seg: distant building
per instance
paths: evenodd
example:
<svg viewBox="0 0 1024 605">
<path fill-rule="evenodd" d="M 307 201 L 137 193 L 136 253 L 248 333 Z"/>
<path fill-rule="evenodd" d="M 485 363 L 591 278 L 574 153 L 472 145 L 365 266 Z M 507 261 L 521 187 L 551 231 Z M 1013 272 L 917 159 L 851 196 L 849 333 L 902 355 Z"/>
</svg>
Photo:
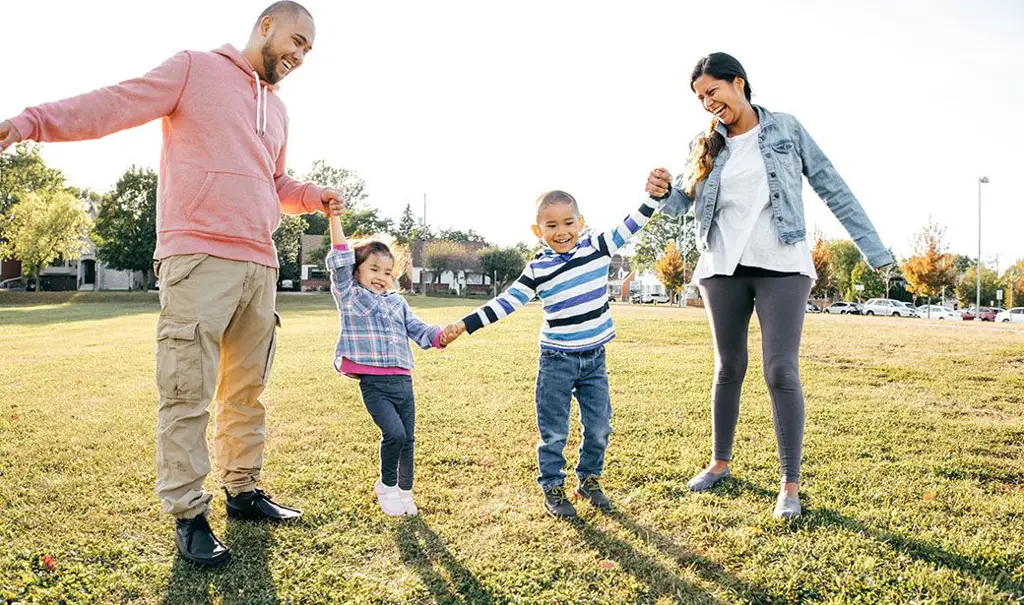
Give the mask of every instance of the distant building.
<svg viewBox="0 0 1024 605">
<path fill-rule="evenodd" d="M 76 291 L 143 289 L 144 273 L 139 271 L 117 270 L 111 268 L 97 259 L 95 245 L 91 239 L 85 238 L 86 248 L 79 260 L 68 261 L 60 260 L 40 270 L 39 280 L 43 291 Z M 22 265 L 19 259 L 2 261 L 0 268 L 0 281 L 22 277 Z M 90 220 L 95 221 L 98 212 L 94 204 L 89 203 L 87 209 Z"/>
<path fill-rule="evenodd" d="M 326 235 L 318 235 L 302 234 L 300 241 L 300 291 L 315 291 L 328 288 L 330 284 L 330 279 L 325 269 L 320 267 L 324 260 L 315 258 L 314 253 L 322 248 Z"/>
<path fill-rule="evenodd" d="M 624 302 L 628 302 L 630 297 L 630 288 L 635 277 L 635 272 L 631 269 L 630 258 L 617 254 L 612 256 L 609 268 L 608 285 L 608 293 L 611 298 L 617 301 Z"/>
<path fill-rule="evenodd" d="M 435 272 L 426 267 L 426 249 L 428 242 L 421 240 L 414 240 L 411 244 L 411 271 L 409 289 L 413 290 L 418 293 L 426 293 L 442 295 L 449 294 L 460 296 L 470 295 L 487 296 L 493 295 L 494 288 L 491 277 L 478 271 L 464 270 L 454 271 L 443 271 L 438 279 Z M 471 252 L 478 252 L 488 246 L 478 242 L 467 242 L 460 244 Z"/>
<path fill-rule="evenodd" d="M 666 295 L 666 290 L 664 284 L 650 271 L 642 271 L 634 278 L 630 284 L 629 292 L 631 296 L 636 295 L 642 296 L 651 295 Z"/>
</svg>

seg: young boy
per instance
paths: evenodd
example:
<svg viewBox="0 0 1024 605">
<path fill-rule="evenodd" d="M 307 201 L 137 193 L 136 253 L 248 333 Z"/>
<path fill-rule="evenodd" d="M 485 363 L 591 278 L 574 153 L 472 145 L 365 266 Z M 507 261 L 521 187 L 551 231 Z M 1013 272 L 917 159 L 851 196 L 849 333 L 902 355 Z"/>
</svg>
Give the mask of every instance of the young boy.
<svg viewBox="0 0 1024 605">
<path fill-rule="evenodd" d="M 580 406 L 583 437 L 576 473 L 578 478 L 576 494 L 601 510 L 611 509 L 611 503 L 599 484 L 609 435 L 611 411 L 604 345 L 615 336 L 608 300 L 608 273 L 611 256 L 646 224 L 655 211 L 654 202 L 644 203 L 620 224 L 608 232 L 580 239 L 584 223 L 575 199 L 566 192 L 555 190 L 538 197 L 536 221 L 532 231 L 547 245 L 526 267 L 520 277 L 506 291 L 446 330 L 445 337 L 448 342 L 465 332 L 472 333 L 507 316 L 537 296 L 543 303 L 544 323 L 540 333 L 540 356 L 535 398 L 540 441 L 538 445 L 539 482 L 544 494 L 544 505 L 548 513 L 557 518 L 575 516 L 577 512 L 566 496 L 563 452 L 568 434 L 571 398 L 574 394 Z"/>
</svg>

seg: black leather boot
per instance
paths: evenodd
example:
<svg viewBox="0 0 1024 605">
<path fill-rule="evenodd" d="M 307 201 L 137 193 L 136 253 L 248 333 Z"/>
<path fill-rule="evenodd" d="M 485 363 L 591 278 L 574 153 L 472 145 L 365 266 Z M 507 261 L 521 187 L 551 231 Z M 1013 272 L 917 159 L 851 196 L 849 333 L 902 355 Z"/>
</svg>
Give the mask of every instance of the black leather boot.
<svg viewBox="0 0 1024 605">
<path fill-rule="evenodd" d="M 302 511 L 274 503 L 266 493 L 259 489 L 241 493 L 235 496 L 228 495 L 226 503 L 227 516 L 232 519 L 255 521 L 280 522 L 286 522 L 299 519 L 302 515 Z"/>
<path fill-rule="evenodd" d="M 213 533 L 204 514 L 191 519 L 180 519 L 176 520 L 175 544 L 181 557 L 193 564 L 206 567 L 217 566 L 229 560 L 230 556 L 230 551 Z"/>
</svg>

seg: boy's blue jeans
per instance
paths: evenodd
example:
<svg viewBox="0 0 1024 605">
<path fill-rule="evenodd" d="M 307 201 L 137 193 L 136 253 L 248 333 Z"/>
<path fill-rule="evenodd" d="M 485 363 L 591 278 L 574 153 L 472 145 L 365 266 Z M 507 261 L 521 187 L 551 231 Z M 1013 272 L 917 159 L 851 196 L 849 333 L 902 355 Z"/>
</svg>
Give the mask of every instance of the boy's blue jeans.
<svg viewBox="0 0 1024 605">
<path fill-rule="evenodd" d="M 605 350 L 602 346 L 592 350 L 567 353 L 548 350 L 541 350 L 535 397 L 536 409 L 540 440 L 537 448 L 539 468 L 538 481 L 545 492 L 554 486 L 564 484 L 566 460 L 563 453 L 568 434 L 571 398 L 574 394 L 579 404 L 582 429 L 582 439 L 576 473 L 581 480 L 589 476 L 599 477 L 603 469 L 605 453 L 612 428 L 610 424 L 611 410 L 608 380 L 605 361 Z"/>
</svg>

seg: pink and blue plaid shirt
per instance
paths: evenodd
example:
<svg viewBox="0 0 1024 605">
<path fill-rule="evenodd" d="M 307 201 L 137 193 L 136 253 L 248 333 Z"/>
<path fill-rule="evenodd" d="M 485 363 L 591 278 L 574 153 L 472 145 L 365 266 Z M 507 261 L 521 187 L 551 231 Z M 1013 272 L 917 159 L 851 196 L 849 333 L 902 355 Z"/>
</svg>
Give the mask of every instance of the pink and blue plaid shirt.
<svg viewBox="0 0 1024 605">
<path fill-rule="evenodd" d="M 436 346 L 441 330 L 439 326 L 428 325 L 415 316 L 404 297 L 397 293 L 377 294 L 361 286 L 354 280 L 353 271 L 355 256 L 352 250 L 333 247 L 326 259 L 326 264 L 331 277 L 332 292 L 339 311 L 341 328 L 335 354 L 336 367 L 340 367 L 341 359 L 347 359 L 360 365 L 384 368 L 402 368 L 411 371 L 414 367 L 413 354 L 408 342 L 410 338 L 424 349 Z"/>
</svg>

